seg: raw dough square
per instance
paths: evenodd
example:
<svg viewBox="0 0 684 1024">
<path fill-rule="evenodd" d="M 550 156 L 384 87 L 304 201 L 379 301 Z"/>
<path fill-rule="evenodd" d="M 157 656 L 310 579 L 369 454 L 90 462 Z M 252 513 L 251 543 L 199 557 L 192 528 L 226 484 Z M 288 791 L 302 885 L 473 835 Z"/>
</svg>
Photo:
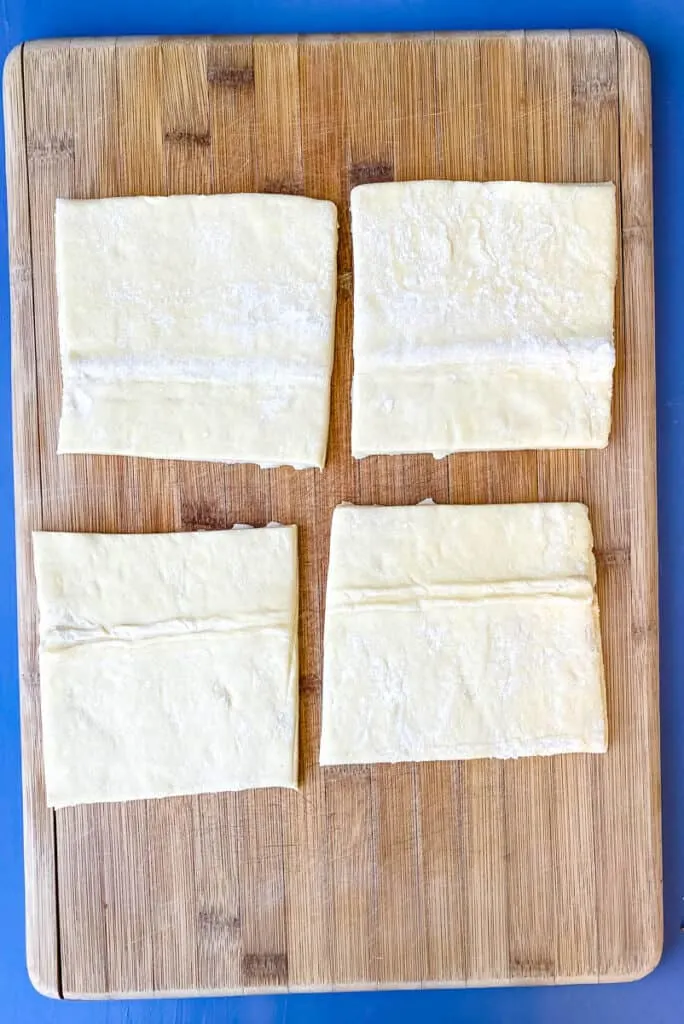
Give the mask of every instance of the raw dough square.
<svg viewBox="0 0 684 1024">
<path fill-rule="evenodd" d="M 579 504 L 537 504 L 489 506 L 440 506 L 428 504 L 405 508 L 340 506 L 333 516 L 325 624 L 321 764 L 440 760 L 606 751 L 607 742 L 605 697 L 591 528 L 586 507 Z"/>
<path fill-rule="evenodd" d="M 60 342 L 64 388 L 58 452 L 83 452 L 322 468 L 326 455 L 336 299 L 337 212 L 332 202 L 282 195 L 238 194 L 206 196 L 138 197 L 87 201 L 58 200 L 56 210 L 56 252 Z"/>
<path fill-rule="evenodd" d="M 606 446 L 609 437 L 614 359 L 613 324 L 616 271 L 616 206 L 614 184 L 566 185 L 513 182 L 490 183 L 425 181 L 361 185 L 351 192 L 354 268 L 354 375 L 352 409 L 352 453 L 357 459 L 373 454 L 431 452 L 437 457 L 464 450 L 583 448 Z"/>
<path fill-rule="evenodd" d="M 298 758 L 297 553 L 296 527 L 157 535 L 33 534 L 40 621 L 40 676 L 47 799 L 52 807 L 272 786 L 296 787 Z"/>
</svg>

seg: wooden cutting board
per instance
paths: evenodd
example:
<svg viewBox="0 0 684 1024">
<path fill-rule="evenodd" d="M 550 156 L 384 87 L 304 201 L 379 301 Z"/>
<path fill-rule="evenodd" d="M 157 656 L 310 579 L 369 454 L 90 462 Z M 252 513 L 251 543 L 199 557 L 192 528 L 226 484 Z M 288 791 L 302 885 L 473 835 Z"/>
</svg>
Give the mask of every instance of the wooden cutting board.
<svg viewBox="0 0 684 1024">
<path fill-rule="evenodd" d="M 80 996 L 625 980 L 646 973 L 659 960 L 662 933 L 659 763 L 655 424 L 649 62 L 639 42 L 615 32 L 300 38 L 68 40 L 27 44 L 11 54 L 4 73 L 9 193 L 28 962 L 34 985 L 53 996 Z M 329 460 L 324 473 L 115 458 L 55 456 L 60 387 L 54 272 L 54 198 L 239 190 L 291 192 L 335 200 L 340 213 L 339 296 Z M 372 458 L 357 464 L 350 457 L 352 269 L 348 207 L 349 187 L 362 182 L 434 177 L 617 182 L 621 224 L 620 274 L 616 297 L 617 357 L 613 437 L 607 451 Z M 587 501 L 596 537 L 611 739 L 608 755 L 318 770 L 322 624 L 330 515 L 337 502 L 412 503 L 429 497 L 439 502 Z M 301 792 L 251 792 L 47 811 L 43 782 L 31 530 L 156 531 L 225 528 L 238 521 L 260 525 L 272 519 L 301 526 Z"/>
</svg>

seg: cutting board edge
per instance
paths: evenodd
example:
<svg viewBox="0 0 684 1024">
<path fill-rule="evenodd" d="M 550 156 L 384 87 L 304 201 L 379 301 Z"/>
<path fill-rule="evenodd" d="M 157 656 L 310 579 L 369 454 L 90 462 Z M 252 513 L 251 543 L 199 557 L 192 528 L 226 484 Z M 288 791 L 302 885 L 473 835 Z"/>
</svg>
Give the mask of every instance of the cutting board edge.
<svg viewBox="0 0 684 1024">
<path fill-rule="evenodd" d="M 503 979 L 494 976 L 478 978 L 476 982 L 470 983 L 458 977 L 431 982 L 379 983 L 312 985 L 259 986 L 224 988 L 173 989 L 152 991 L 146 989 L 120 992 L 107 991 L 71 992 L 66 990 L 60 998 L 69 1001 L 95 1001 L 115 999 L 178 998 L 205 998 L 209 997 L 226 998 L 253 995 L 321 994 L 359 992 L 428 991 L 494 988 L 539 987 L 624 984 L 641 981 L 657 968 L 662 956 L 662 947 L 653 950 L 637 970 L 621 975 L 608 975 L 600 977 L 593 975 L 569 975 L 565 976 L 533 975 Z"/>
<path fill-rule="evenodd" d="M 660 963 L 664 947 L 663 868 L 660 731 L 659 560 L 658 537 L 656 356 L 652 134 L 652 78 L 650 54 L 644 41 L 634 34 L 617 29 L 619 123 L 620 139 L 622 281 L 624 302 L 624 332 L 626 337 L 641 334 L 648 339 L 648 373 L 642 376 L 649 386 L 648 408 L 639 456 L 642 463 L 640 506 L 637 513 L 642 517 L 640 535 L 645 538 L 644 565 L 637 568 L 644 607 L 642 620 L 635 627 L 643 636 L 645 668 L 652 691 L 651 717 L 648 723 L 651 790 L 649 794 L 653 869 L 657 887 L 654 899 L 656 909 L 651 948 L 644 951 L 644 966 L 626 978 L 610 977 L 606 981 L 638 980 L 650 974 Z M 628 163 L 621 158 L 626 149 L 637 156 Z M 633 349 L 643 357 L 645 349 Z"/>
<path fill-rule="evenodd" d="M 541 29 L 500 30 L 430 30 L 411 32 L 391 32 L 327 33 L 322 32 L 274 34 L 191 34 L 169 35 L 144 34 L 99 36 L 48 37 L 26 40 L 15 45 L 6 58 L 6 64 L 12 62 L 16 51 L 39 49 L 56 49 L 77 46 L 100 47 L 148 44 L 152 42 L 198 43 L 210 40 L 216 42 L 248 42 L 253 39 L 278 41 L 300 39 L 309 43 L 326 43 L 339 40 L 358 41 L 367 40 L 379 43 L 384 41 L 391 43 L 401 40 L 479 38 L 508 38 L 518 36 L 537 38 L 557 38 L 569 34 L 575 37 L 615 37 L 624 41 L 640 51 L 651 65 L 646 43 L 638 36 L 622 30 L 609 28 L 561 29 Z"/>
<path fill-rule="evenodd" d="M 32 985 L 41 995 L 58 999 L 62 997 L 58 926 L 54 812 L 47 807 L 42 775 L 42 748 L 36 752 L 28 742 L 29 734 L 40 730 L 39 687 L 36 662 L 35 599 L 27 592 L 32 576 L 31 532 L 41 527 L 41 509 L 27 507 L 21 487 L 14 487 L 17 594 L 17 624 L 20 694 L 25 891 L 25 937 L 27 972 Z M 25 472 L 39 475 L 39 467 L 33 464 L 30 439 L 37 440 L 35 396 L 35 346 L 30 221 L 26 136 L 24 118 L 24 82 L 23 65 L 24 43 L 20 43 L 10 51 L 3 66 L 3 104 L 5 128 L 8 223 L 8 251 L 10 280 L 13 435 L 13 467 L 15 480 L 24 478 Z M 31 363 L 34 395 L 27 395 L 25 370 L 31 383 Z"/>
</svg>

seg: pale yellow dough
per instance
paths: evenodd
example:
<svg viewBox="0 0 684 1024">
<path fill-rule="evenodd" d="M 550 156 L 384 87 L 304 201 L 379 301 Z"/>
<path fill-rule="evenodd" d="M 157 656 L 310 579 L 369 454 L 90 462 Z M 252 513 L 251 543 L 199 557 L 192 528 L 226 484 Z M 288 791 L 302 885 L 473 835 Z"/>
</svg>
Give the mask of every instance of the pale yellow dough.
<svg viewBox="0 0 684 1024">
<path fill-rule="evenodd" d="M 157 535 L 33 534 L 40 621 L 40 675 L 47 800 L 54 807 L 104 801 L 118 801 L 271 786 L 296 787 L 298 754 L 297 549 L 295 526 L 260 529 Z"/>
<path fill-rule="evenodd" d="M 561 185 L 515 182 L 490 183 L 425 181 L 360 185 L 351 194 L 354 271 L 354 372 L 352 410 L 352 454 L 359 459 L 375 453 L 431 452 L 438 457 L 463 450 L 585 448 L 606 446 L 609 437 L 614 360 L 613 317 L 616 270 L 616 205 L 614 184 Z"/>
<path fill-rule="evenodd" d="M 607 747 L 606 707 L 591 529 L 587 509 L 581 504 L 537 504 L 489 506 L 441 506 L 426 504 L 409 508 L 338 506 L 333 515 L 325 621 L 321 761 L 322 765 L 547 755 L 574 752 L 604 752 Z"/>
<path fill-rule="evenodd" d="M 58 452 L 89 452 L 322 468 L 326 455 L 336 299 L 337 212 L 334 203 L 293 196 L 238 194 L 206 196 L 137 197 L 87 201 L 58 200 L 56 210 L 56 259 L 62 368 L 64 389 Z"/>
</svg>

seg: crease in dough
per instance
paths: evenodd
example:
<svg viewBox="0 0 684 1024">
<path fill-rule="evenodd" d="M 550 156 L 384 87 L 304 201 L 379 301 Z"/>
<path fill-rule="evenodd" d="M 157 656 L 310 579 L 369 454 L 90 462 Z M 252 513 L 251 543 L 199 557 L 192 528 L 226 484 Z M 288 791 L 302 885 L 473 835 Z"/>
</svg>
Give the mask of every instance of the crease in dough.
<svg viewBox="0 0 684 1024">
<path fill-rule="evenodd" d="M 605 752 L 607 745 L 606 709 L 592 534 L 586 507 L 578 504 L 541 504 L 486 506 L 444 506 L 423 503 L 413 507 L 338 506 L 333 515 L 325 616 L 321 765 L 543 755 L 571 752 Z"/>
<path fill-rule="evenodd" d="M 294 196 L 236 194 L 205 196 L 129 197 L 99 200 L 57 200 L 55 217 L 56 263 L 63 398 L 58 451 L 233 462 L 253 462 L 265 466 L 323 467 L 326 456 L 336 300 L 337 215 L 334 203 Z"/>
<path fill-rule="evenodd" d="M 352 454 L 358 459 L 373 454 L 430 452 L 438 459 L 456 451 L 604 447 L 609 441 L 615 351 L 613 339 L 614 293 L 617 270 L 617 222 L 614 184 L 569 185 L 516 182 L 421 181 L 362 185 L 351 191 L 354 274 L 354 375 L 352 393 Z"/>
<path fill-rule="evenodd" d="M 440 604 L 447 605 L 497 601 L 521 601 L 529 598 L 533 599 L 583 601 L 593 601 L 593 588 L 589 580 L 580 577 L 550 578 L 543 580 L 525 579 L 494 581 L 483 583 L 474 582 L 434 583 L 427 585 L 420 583 L 411 583 L 404 586 L 348 587 L 340 594 L 332 594 L 329 607 L 341 612 L 348 611 L 358 612 L 366 608 L 373 609 L 381 606 L 389 610 L 409 607 L 426 608 Z"/>
<path fill-rule="evenodd" d="M 136 644 L 146 642 L 168 642 L 176 639 L 181 640 L 189 636 L 200 637 L 212 634 L 286 632 L 290 630 L 290 620 L 280 613 L 265 612 L 260 614 L 246 614 L 238 619 L 216 618 L 192 620 L 184 619 L 175 619 L 131 625 L 124 623 L 106 628 L 96 623 L 84 621 L 80 624 L 59 625 L 45 631 L 41 646 L 43 651 L 53 651 L 86 644 L 113 643 Z"/>
<path fill-rule="evenodd" d="M 297 787 L 298 756 L 297 559 L 296 527 L 271 526 L 267 528 L 157 535 L 33 534 L 40 621 L 39 653 L 47 799 L 52 807 L 271 786 Z"/>
</svg>

